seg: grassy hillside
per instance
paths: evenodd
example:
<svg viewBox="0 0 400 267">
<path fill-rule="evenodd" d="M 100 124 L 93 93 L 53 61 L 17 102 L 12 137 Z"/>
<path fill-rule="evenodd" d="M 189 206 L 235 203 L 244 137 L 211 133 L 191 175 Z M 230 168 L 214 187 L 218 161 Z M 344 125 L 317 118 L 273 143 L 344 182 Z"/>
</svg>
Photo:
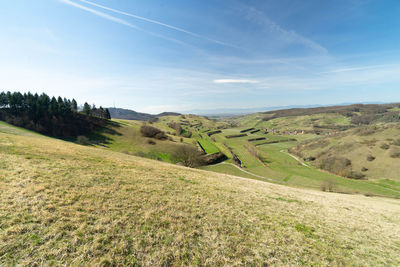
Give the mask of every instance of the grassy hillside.
<svg viewBox="0 0 400 267">
<path fill-rule="evenodd" d="M 140 128 L 145 122 L 132 120 L 114 120 L 105 127 L 90 135 L 88 135 L 90 143 L 98 147 L 104 147 L 113 151 L 121 152 L 164 161 L 171 163 L 176 163 L 172 157 L 177 148 L 183 144 L 196 146 L 200 150 L 199 142 L 207 154 L 217 153 L 220 151 L 211 139 L 204 133 L 213 129 L 226 128 L 229 124 L 208 119 L 204 117 L 192 115 L 165 115 L 152 122 L 147 122 L 146 124 L 164 131 L 168 136 L 168 140 L 157 140 L 150 138 L 143 137 L 140 132 Z M 173 122 L 179 124 L 182 128 L 182 133 L 177 133 L 176 130 L 167 125 Z"/>
<path fill-rule="evenodd" d="M 244 127 L 232 127 L 230 123 L 212 120 L 202 117 L 192 115 L 166 116 L 151 124 L 147 123 L 164 131 L 168 134 L 170 140 L 159 140 L 143 137 L 139 130 L 143 122 L 127 120 L 115 120 L 106 127 L 90 136 L 90 141 L 100 148 L 172 163 L 177 163 L 175 153 L 182 144 L 197 145 L 200 151 L 200 145 L 207 154 L 222 152 L 229 158 L 220 164 L 205 166 L 201 169 L 229 174 L 292 186 L 320 190 L 325 187 L 327 183 L 331 183 L 331 190 L 338 192 L 355 193 L 383 196 L 400 197 L 400 187 L 393 181 L 369 180 L 357 180 L 341 177 L 337 175 L 319 170 L 317 165 L 303 162 L 287 152 L 291 148 L 298 145 L 305 140 L 316 138 L 314 134 L 294 135 L 265 133 L 264 128 L 254 128 L 256 132 L 248 131 L 244 137 L 227 138 L 227 136 L 240 134 Z M 172 122 L 180 124 L 183 129 L 181 135 L 168 125 Z M 240 168 L 233 164 L 233 153 L 241 160 L 242 164 Z M 216 130 L 222 131 L 209 136 L 207 134 Z M 248 141 L 253 138 L 261 138 L 264 140 Z M 183 137 L 189 132 L 191 133 L 190 137 Z"/>
<path fill-rule="evenodd" d="M 230 124 L 222 121 L 215 120 L 209 119 L 206 117 L 194 115 L 181 115 L 177 116 L 166 116 L 160 117 L 158 121 L 154 123 L 155 126 L 164 127 L 166 131 L 171 131 L 173 130 L 166 125 L 170 122 L 180 123 L 184 129 L 195 130 L 201 132 L 205 132 L 216 129 L 221 129 L 226 128 L 230 126 Z"/>
<path fill-rule="evenodd" d="M 229 119 L 244 128 L 252 127 L 270 131 L 272 137 L 294 137 L 298 141 L 257 146 L 258 151 L 270 162 L 269 167 L 276 172 L 266 172 L 272 177 L 282 177 L 285 173 L 289 184 L 298 186 L 319 187 L 324 188 L 327 182 L 338 186 L 340 191 L 366 193 L 366 189 L 371 193 L 388 195 L 389 190 L 395 196 L 399 196 L 400 183 L 398 174 L 400 170 L 400 123 L 400 111 L 399 104 L 386 104 L 384 105 L 357 105 L 300 109 L 292 109 L 253 114 Z M 300 160 L 302 166 L 290 167 L 285 161 L 284 156 L 278 153 L 288 151 L 294 155 L 288 155 L 294 163 L 296 155 Z M 295 133 L 305 133 L 299 136 Z"/>
<path fill-rule="evenodd" d="M 16 264 L 27 265 L 142 265 L 146 266 L 163 265 L 259 265 L 263 264 L 288 265 L 362 265 L 366 266 L 389 265 L 400 265 L 400 200 L 367 197 L 358 195 L 347 195 L 298 189 L 227 175 L 180 167 L 101 149 L 82 146 L 31 134 L 3 125 L 0 134 L 0 265 Z"/>
<path fill-rule="evenodd" d="M 144 122 L 128 120 L 113 120 L 107 127 L 103 128 L 89 136 L 90 143 L 97 147 L 105 148 L 113 151 L 155 159 L 158 159 L 167 162 L 174 163 L 174 160 L 172 156 L 177 147 L 181 145 L 178 139 L 174 136 L 170 135 L 171 140 L 159 140 L 143 137 L 140 132 L 140 128 Z"/>
<path fill-rule="evenodd" d="M 247 127 L 251 127 L 255 126 L 270 129 L 275 129 L 281 132 L 287 131 L 302 130 L 309 132 L 314 132 L 315 128 L 329 129 L 330 128 L 341 128 L 345 129 L 351 126 L 351 119 L 343 115 L 339 114 L 317 114 L 296 116 L 284 117 L 280 117 L 268 120 L 264 120 L 265 116 L 261 114 L 257 113 L 235 119 L 235 121 L 239 122 L 241 126 Z"/>
<path fill-rule="evenodd" d="M 281 132 L 286 131 L 303 130 L 309 133 L 324 134 L 337 131 L 341 131 L 357 127 L 361 125 L 373 125 L 379 123 L 383 123 L 400 122 L 400 103 L 393 104 L 371 105 L 363 105 L 359 104 L 344 106 L 336 106 L 300 109 L 300 108 L 272 111 L 247 115 L 230 119 L 240 124 L 241 126 L 250 127 L 256 126 L 271 129 L 275 129 Z"/>
<path fill-rule="evenodd" d="M 127 109 L 117 108 L 110 107 L 109 109 L 108 107 L 109 113 L 110 111 L 111 118 L 115 119 L 119 119 L 134 120 L 147 121 L 152 119 L 156 117 L 157 116 L 145 113 L 142 113 Z"/>
<path fill-rule="evenodd" d="M 293 152 L 306 159 L 312 159 L 311 163 L 316 166 L 335 172 L 335 164 L 329 164 L 336 159 L 341 158 L 348 159 L 350 165 L 346 168 L 342 166 L 343 175 L 357 174 L 360 178 L 375 179 L 392 179 L 398 182 L 392 181 L 391 183 L 396 184 L 399 189 L 400 179 L 399 175 L 400 171 L 400 124 L 385 124 L 359 128 L 343 132 L 340 134 L 322 138 L 318 138 L 301 144 L 291 150 Z"/>
<path fill-rule="evenodd" d="M 286 151 L 296 146 L 306 140 L 316 138 L 316 135 L 302 135 L 294 136 L 271 134 L 266 134 L 262 131 L 246 136 L 234 138 L 226 138 L 226 136 L 238 134 L 242 128 L 233 128 L 224 130 L 219 134 L 213 135 L 217 145 L 224 149 L 223 144 L 227 144 L 242 162 L 242 169 L 228 164 L 233 162 L 229 160 L 224 164 L 214 165 L 203 167 L 203 169 L 257 179 L 296 187 L 311 188 L 319 190 L 329 182 L 333 186 L 332 190 L 341 192 L 400 197 L 400 188 L 395 181 L 367 180 L 357 180 L 347 178 L 320 170 L 308 162 L 304 163 L 302 158 L 297 159 Z M 261 136 L 266 140 L 254 141 L 247 141 L 252 138 L 260 138 Z M 292 139 L 296 141 L 286 141 Z M 390 161 L 386 164 L 394 163 Z"/>
</svg>

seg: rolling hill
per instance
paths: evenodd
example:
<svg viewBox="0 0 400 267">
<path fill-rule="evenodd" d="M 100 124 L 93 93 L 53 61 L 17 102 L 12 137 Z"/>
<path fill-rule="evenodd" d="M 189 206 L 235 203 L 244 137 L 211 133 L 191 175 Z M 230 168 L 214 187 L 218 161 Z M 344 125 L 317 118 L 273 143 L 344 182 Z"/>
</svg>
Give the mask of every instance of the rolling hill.
<svg viewBox="0 0 400 267">
<path fill-rule="evenodd" d="M 179 113 L 171 112 L 165 112 L 155 115 L 150 114 L 146 113 L 142 113 L 138 112 L 128 109 L 118 108 L 112 107 L 108 109 L 112 118 L 115 119 L 133 120 L 144 121 L 149 121 L 159 117 L 175 115 L 180 115 Z"/>
<path fill-rule="evenodd" d="M 360 194 L 393 197 L 400 197 L 400 182 L 390 177 L 383 179 L 376 177 L 371 177 L 367 179 L 357 179 L 345 177 L 342 173 L 322 171 L 319 165 L 312 162 L 304 162 L 303 156 L 294 152 L 294 147 L 324 136 L 310 133 L 295 136 L 284 133 L 278 133 L 265 132 L 265 128 L 253 127 L 249 128 L 240 126 L 231 121 L 214 120 L 199 116 L 191 115 L 174 116 L 163 116 L 152 122 L 145 122 L 129 120 L 114 120 L 100 130 L 88 136 L 90 145 L 108 150 L 157 160 L 175 164 L 182 161 L 177 157 L 178 152 L 183 145 L 197 147 L 199 151 L 203 150 L 207 157 L 213 159 L 200 169 L 228 174 L 300 188 L 308 188 L 316 190 L 326 190 L 350 194 Z M 168 139 L 158 140 L 153 138 L 143 137 L 140 130 L 143 125 L 155 127 L 165 132 Z M 253 129 L 243 133 L 247 129 Z"/>
<path fill-rule="evenodd" d="M 342 131 L 360 126 L 371 125 L 382 123 L 400 122 L 400 103 L 392 104 L 356 104 L 344 106 L 336 106 L 309 108 L 299 108 L 270 111 L 262 113 L 256 113 L 244 116 L 236 117 L 231 119 L 243 126 L 256 127 L 262 127 L 270 129 L 274 129 L 280 132 L 286 131 L 303 130 L 308 133 L 317 134 L 323 134 L 335 131 Z"/>
<path fill-rule="evenodd" d="M 231 120 L 245 127 L 256 127 L 266 129 L 276 135 L 292 136 L 299 141 L 288 147 L 288 151 L 306 162 L 304 163 L 340 176 L 352 179 L 374 181 L 393 190 L 399 190 L 398 174 L 400 170 L 399 150 L 400 122 L 400 104 L 396 104 L 368 105 L 354 105 L 282 110 L 253 114 L 235 118 L 231 118 Z"/>
<path fill-rule="evenodd" d="M 108 109 L 112 118 L 117 119 L 136 120 L 143 121 L 147 121 L 152 119 L 156 116 L 150 114 L 137 112 L 132 110 L 119 108 L 110 108 L 112 107 L 108 108 Z"/>
<path fill-rule="evenodd" d="M 356 128 L 341 133 L 321 138 L 311 139 L 291 149 L 290 151 L 308 161 L 313 165 L 344 176 L 361 179 L 392 179 L 394 184 L 400 181 L 400 124 L 384 124 Z"/>
<path fill-rule="evenodd" d="M 107 149 L 84 146 L 43 136 L 2 123 L 0 124 L 0 265 L 99 265 L 103 266 L 122 265 L 148 266 L 161 265 L 175 266 L 180 265 L 331 265 L 395 266 L 400 264 L 399 250 L 400 238 L 400 200 L 356 195 L 348 195 L 300 189 L 222 174 L 182 167 L 111 151 Z"/>
</svg>

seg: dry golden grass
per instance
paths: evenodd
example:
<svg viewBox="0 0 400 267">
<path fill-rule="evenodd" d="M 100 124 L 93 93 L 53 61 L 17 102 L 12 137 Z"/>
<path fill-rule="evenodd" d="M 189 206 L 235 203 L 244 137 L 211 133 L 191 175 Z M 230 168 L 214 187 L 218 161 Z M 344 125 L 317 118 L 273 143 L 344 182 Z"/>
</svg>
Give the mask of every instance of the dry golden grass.
<svg viewBox="0 0 400 267">
<path fill-rule="evenodd" d="M 266 265 L 367 266 L 387 265 L 400 266 L 400 200 L 328 193 L 298 189 L 226 175 L 180 167 L 95 148 L 86 147 L 44 137 L 22 136 L 0 133 L 0 265 L 14 264 L 27 265 L 127 265 L 148 266 L 207 265 L 211 266 Z"/>
</svg>

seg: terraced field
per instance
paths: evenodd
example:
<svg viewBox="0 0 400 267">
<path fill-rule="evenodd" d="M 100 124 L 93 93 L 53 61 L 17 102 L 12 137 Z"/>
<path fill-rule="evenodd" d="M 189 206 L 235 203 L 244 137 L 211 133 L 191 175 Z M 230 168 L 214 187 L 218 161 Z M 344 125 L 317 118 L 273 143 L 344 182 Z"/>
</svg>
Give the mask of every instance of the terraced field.
<svg viewBox="0 0 400 267">
<path fill-rule="evenodd" d="M 260 179 L 260 176 L 275 180 L 290 186 L 313 188 L 319 190 L 328 182 L 333 184 L 334 190 L 347 193 L 357 193 L 381 195 L 399 197 L 400 195 L 399 187 L 389 188 L 383 184 L 381 180 L 357 180 L 345 178 L 319 170 L 310 164 L 302 164 L 286 151 L 290 148 L 297 145 L 302 140 L 312 137 L 307 135 L 297 136 L 288 136 L 258 133 L 244 137 L 234 138 L 225 138 L 226 135 L 238 134 L 242 128 L 222 130 L 222 133 L 214 136 L 217 143 L 224 143 L 228 145 L 240 159 L 244 165 L 243 172 L 228 165 L 207 166 L 203 169 L 224 173 L 228 173 L 250 178 Z M 248 139 L 255 136 L 265 136 L 267 141 L 280 141 L 275 143 L 257 145 L 266 141 L 248 142 Z M 249 152 L 248 147 L 253 147 L 263 160 L 260 160 Z M 287 140 L 295 137 L 298 141 L 284 142 Z M 244 171 L 254 174 L 253 177 Z"/>
<path fill-rule="evenodd" d="M 320 136 L 311 134 L 295 135 L 266 133 L 265 128 L 244 126 L 234 127 L 228 123 L 209 120 L 203 117 L 186 115 L 185 117 L 179 116 L 168 116 L 150 125 L 163 130 L 168 134 L 170 140 L 163 141 L 155 140 L 151 143 L 149 138 L 144 138 L 140 133 L 140 127 L 144 122 L 116 120 L 117 124 L 101 132 L 100 142 L 94 145 L 109 150 L 131 154 L 172 163 L 177 162 L 174 156 L 174 151 L 183 144 L 201 146 L 208 155 L 220 152 L 224 153 L 228 158 L 223 164 L 204 166 L 202 169 L 241 176 L 258 180 L 273 181 L 290 186 L 321 190 L 328 184 L 332 191 L 348 193 L 355 193 L 396 197 L 400 197 L 400 188 L 393 179 L 380 179 L 358 180 L 341 177 L 318 169 L 309 162 L 305 164 L 300 157 L 300 161 L 288 153 L 289 149 L 295 147 L 305 140 L 319 140 Z M 178 135 L 175 130 L 167 125 L 171 122 L 183 122 L 182 128 L 192 133 L 191 138 Z M 230 150 L 238 157 L 243 165 L 239 168 L 233 164 L 234 156 Z M 245 132 L 246 136 L 227 138 L 229 136 L 242 134 L 241 130 L 255 128 L 254 130 Z M 206 134 L 219 128 L 221 132 L 210 136 Z M 262 138 L 263 140 L 250 141 L 248 140 Z M 261 131 L 250 133 L 257 130 Z"/>
</svg>

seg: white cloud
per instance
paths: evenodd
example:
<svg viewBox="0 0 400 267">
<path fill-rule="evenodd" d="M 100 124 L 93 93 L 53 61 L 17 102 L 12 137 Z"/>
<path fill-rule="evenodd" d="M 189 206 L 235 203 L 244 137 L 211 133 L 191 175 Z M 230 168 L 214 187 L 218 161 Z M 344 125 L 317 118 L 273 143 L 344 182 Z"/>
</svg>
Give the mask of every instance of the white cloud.
<svg viewBox="0 0 400 267">
<path fill-rule="evenodd" d="M 132 73 L 121 73 L 117 75 L 105 74 L 90 75 L 78 72 L 72 73 L 54 69 L 22 68 L 18 66 L 13 67 L 7 64 L 0 64 L 0 79 L 2 83 L 2 90 L 15 90 L 41 92 L 45 92 L 50 95 L 63 96 L 77 99 L 79 103 L 87 102 L 105 106 L 118 106 L 144 112 L 157 113 L 164 111 L 178 111 L 205 108 L 211 94 L 216 104 L 224 107 L 237 104 L 234 99 L 241 99 L 245 93 L 247 98 L 254 102 L 266 99 L 265 104 L 269 104 L 267 95 L 282 94 L 282 99 L 287 99 L 284 95 L 293 92 L 305 92 L 309 90 L 315 90 L 328 91 L 346 88 L 357 89 L 379 85 L 384 88 L 391 83 L 399 83 L 400 66 L 378 69 L 367 69 L 355 72 L 346 72 L 330 73 L 316 77 L 296 77 L 288 75 L 282 76 L 258 76 L 253 79 L 225 79 L 213 80 L 216 73 L 190 71 L 185 69 L 154 68 L 137 70 Z M 225 100 L 230 96 L 233 100 Z"/>
<path fill-rule="evenodd" d="M 217 79 L 212 81 L 217 84 L 221 84 L 238 83 L 242 83 L 255 84 L 259 82 L 260 81 L 255 80 L 243 79 Z"/>
<path fill-rule="evenodd" d="M 355 67 L 351 67 L 336 69 L 331 70 L 326 72 L 322 72 L 321 74 L 332 73 L 351 72 L 349 71 L 359 71 L 371 69 L 375 69 L 382 68 L 390 66 L 391 65 L 375 65 L 371 66 L 365 66 Z"/>
</svg>

